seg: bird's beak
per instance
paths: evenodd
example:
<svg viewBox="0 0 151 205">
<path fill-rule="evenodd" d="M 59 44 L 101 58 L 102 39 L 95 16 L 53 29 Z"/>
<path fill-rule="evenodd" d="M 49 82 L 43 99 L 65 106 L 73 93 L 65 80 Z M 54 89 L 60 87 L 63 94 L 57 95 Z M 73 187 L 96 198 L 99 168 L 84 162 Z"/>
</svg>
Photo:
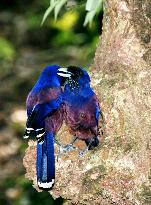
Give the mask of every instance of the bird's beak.
<svg viewBox="0 0 151 205">
<path fill-rule="evenodd" d="M 70 78 L 72 74 L 72 73 L 68 71 L 68 68 L 59 68 L 57 72 L 57 75 L 62 76 L 60 77 Z"/>
</svg>

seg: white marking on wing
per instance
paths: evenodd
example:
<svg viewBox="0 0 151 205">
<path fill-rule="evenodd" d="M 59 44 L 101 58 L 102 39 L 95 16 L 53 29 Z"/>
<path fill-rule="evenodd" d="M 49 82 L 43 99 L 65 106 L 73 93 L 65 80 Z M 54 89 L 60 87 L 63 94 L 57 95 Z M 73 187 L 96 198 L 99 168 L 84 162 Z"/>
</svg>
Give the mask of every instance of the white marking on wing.
<svg viewBox="0 0 151 205">
<path fill-rule="evenodd" d="M 26 127 L 26 130 L 29 131 L 30 131 L 35 129 Z"/>
<path fill-rule="evenodd" d="M 40 128 L 38 129 L 35 130 L 38 131 L 45 129 L 43 128 Z"/>
<path fill-rule="evenodd" d="M 41 134 L 39 134 L 35 137 L 38 138 L 42 137 L 45 133 L 45 132 Z"/>
<path fill-rule="evenodd" d="M 29 136 L 25 135 L 22 137 L 25 139 L 29 138 Z"/>
</svg>

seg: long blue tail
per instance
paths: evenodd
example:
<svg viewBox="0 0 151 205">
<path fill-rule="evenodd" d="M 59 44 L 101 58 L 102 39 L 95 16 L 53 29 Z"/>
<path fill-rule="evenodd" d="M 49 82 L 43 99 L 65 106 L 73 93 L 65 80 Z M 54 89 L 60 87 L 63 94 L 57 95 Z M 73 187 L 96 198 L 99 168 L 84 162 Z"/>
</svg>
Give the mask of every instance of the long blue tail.
<svg viewBox="0 0 151 205">
<path fill-rule="evenodd" d="M 45 135 L 44 139 L 44 143 L 43 144 L 39 144 L 37 141 L 37 155 L 36 164 L 37 176 L 37 180 L 39 188 L 44 189 L 50 189 L 53 187 L 55 179 L 55 164 L 54 147 L 54 136 L 52 133 L 46 132 Z"/>
</svg>

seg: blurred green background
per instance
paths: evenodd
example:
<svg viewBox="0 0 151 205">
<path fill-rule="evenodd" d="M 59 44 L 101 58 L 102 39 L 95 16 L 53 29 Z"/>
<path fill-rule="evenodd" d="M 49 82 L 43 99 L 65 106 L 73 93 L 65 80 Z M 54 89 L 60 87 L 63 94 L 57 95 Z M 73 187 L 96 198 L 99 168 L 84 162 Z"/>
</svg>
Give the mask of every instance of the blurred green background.
<svg viewBox="0 0 151 205">
<path fill-rule="evenodd" d="M 0 92 L 0 176 L 0 205 L 40 205 L 41 203 L 50 205 L 57 204 L 63 204 L 64 199 L 60 198 L 54 201 L 48 192 L 43 192 L 39 193 L 32 187 L 32 183 L 24 178 L 25 170 L 21 162 L 28 142 L 22 139 L 26 119 L 25 106 L 25 99 L 30 89 L 37 78 L 40 72 L 46 65 L 54 63 L 64 66 L 69 65 L 79 65 L 88 68 L 91 63 L 92 63 L 96 47 L 101 30 L 102 12 L 97 16 L 91 26 L 83 27 L 84 18 L 86 13 L 84 7 L 83 1 L 77 1 L 81 2 L 80 6 L 62 9 L 57 21 L 54 22 L 53 15 L 50 15 L 42 27 L 40 26 L 43 15 L 49 4 L 49 0 L 23 0 L 1 0 L 0 7 Z"/>
</svg>

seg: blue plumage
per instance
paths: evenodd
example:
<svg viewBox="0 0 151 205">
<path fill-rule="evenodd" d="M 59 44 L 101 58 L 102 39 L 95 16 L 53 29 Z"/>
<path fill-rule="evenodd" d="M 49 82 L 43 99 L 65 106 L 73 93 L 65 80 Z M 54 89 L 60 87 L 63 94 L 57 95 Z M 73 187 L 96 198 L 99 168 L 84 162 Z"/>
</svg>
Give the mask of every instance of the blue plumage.
<svg viewBox="0 0 151 205">
<path fill-rule="evenodd" d="M 96 95 L 90 86 L 90 78 L 87 72 L 82 68 L 71 66 L 69 66 L 71 67 L 58 69 L 59 70 L 58 75 L 60 75 L 60 72 L 66 72 L 66 71 L 71 73 L 71 77 L 68 80 L 64 88 L 63 99 L 63 100 L 65 107 L 65 121 L 68 127 L 69 127 L 69 131 L 77 138 L 83 140 L 84 140 L 88 147 L 88 149 L 91 149 L 99 144 L 99 137 L 98 139 L 99 134 L 98 121 L 99 121 L 100 111 L 99 102 L 96 96 Z"/>
<path fill-rule="evenodd" d="M 34 135 L 37 139 L 37 150 L 36 163 L 37 177 L 37 181 L 39 188 L 45 189 L 49 189 L 53 186 L 55 178 L 55 169 L 54 146 L 54 137 L 56 133 L 61 126 L 63 121 L 62 97 L 62 90 L 60 85 L 62 78 L 57 76 L 57 71 L 60 67 L 56 65 L 52 65 L 45 68 L 29 94 L 26 101 L 27 115 L 28 117 L 26 125 L 26 130 L 24 138 L 28 138 L 30 136 Z"/>
<path fill-rule="evenodd" d="M 37 173 L 37 181 L 39 188 L 44 189 L 51 189 L 54 184 L 55 180 L 55 168 L 54 145 L 54 138 L 56 133 L 60 128 L 62 124 L 64 119 L 71 133 L 77 138 L 85 141 L 85 142 L 89 150 L 99 145 L 99 132 L 98 123 L 100 115 L 100 109 L 98 100 L 94 92 L 90 86 L 90 78 L 87 72 L 82 68 L 74 67 L 62 68 L 56 65 L 52 65 L 46 67 L 41 74 L 39 78 L 30 92 L 28 96 L 26 101 L 27 115 L 28 116 L 24 138 L 27 138 L 34 135 L 37 139 L 36 171 Z M 63 93 L 61 86 L 65 84 Z M 66 145 L 64 148 L 66 149 Z"/>
<path fill-rule="evenodd" d="M 43 144 L 39 144 L 37 141 L 37 160 L 36 164 L 37 176 L 38 186 L 45 189 L 49 189 L 54 185 L 55 177 L 55 165 L 54 148 L 54 141 L 53 143 L 54 138 L 53 134 L 49 132 L 46 132 L 45 135 L 45 139 Z"/>
</svg>

